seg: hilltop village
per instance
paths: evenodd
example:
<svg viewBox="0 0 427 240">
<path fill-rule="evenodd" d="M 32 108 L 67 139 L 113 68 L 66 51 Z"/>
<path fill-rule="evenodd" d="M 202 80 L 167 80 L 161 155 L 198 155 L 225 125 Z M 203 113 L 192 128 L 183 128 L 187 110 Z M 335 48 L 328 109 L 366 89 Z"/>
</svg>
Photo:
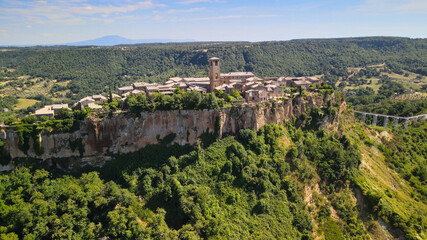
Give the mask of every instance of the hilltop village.
<svg viewBox="0 0 427 240">
<path fill-rule="evenodd" d="M 251 72 L 237 72 L 221 73 L 220 62 L 219 58 L 214 57 L 209 59 L 209 77 L 171 77 L 164 84 L 141 82 L 136 82 L 129 86 L 121 87 L 117 89 L 117 94 L 113 93 L 108 97 L 124 102 L 129 95 L 145 94 L 147 96 L 157 93 L 168 95 L 172 95 L 178 89 L 182 91 L 197 91 L 203 93 L 213 93 L 218 91 L 222 91 L 227 94 L 231 94 L 234 91 L 242 96 L 240 103 L 257 103 L 272 100 L 286 96 L 284 89 L 285 87 L 296 88 L 300 88 L 307 91 L 312 84 L 320 84 L 321 80 L 315 77 L 268 77 L 260 78 Z M 94 110 L 103 109 L 102 105 L 108 101 L 108 98 L 102 95 L 94 95 L 83 98 L 74 104 L 73 108 L 81 110 L 88 107 Z M 38 117 L 45 116 L 52 117 L 60 112 L 61 108 L 68 108 L 67 104 L 55 104 L 46 106 L 40 109 L 36 110 L 35 115 Z"/>
</svg>

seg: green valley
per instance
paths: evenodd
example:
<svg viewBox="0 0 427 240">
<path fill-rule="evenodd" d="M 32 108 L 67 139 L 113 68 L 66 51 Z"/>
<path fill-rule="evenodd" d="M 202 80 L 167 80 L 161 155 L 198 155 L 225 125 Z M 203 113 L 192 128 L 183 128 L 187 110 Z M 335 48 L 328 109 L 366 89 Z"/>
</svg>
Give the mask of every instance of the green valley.
<svg viewBox="0 0 427 240">
<path fill-rule="evenodd" d="M 401 121 L 394 129 L 391 122 L 375 126 L 362 122 L 356 111 L 395 116 L 404 118 L 427 113 L 427 40 L 392 37 L 367 37 L 336 39 L 312 39 L 271 42 L 198 42 L 190 43 L 123 45 L 108 47 L 85 46 L 79 47 L 3 47 L 0 51 L 0 120 L 3 124 L 0 129 L 0 239 L 302 239 L 306 240 L 363 239 L 427 239 L 427 119 L 421 117 L 406 127 Z M 223 71 L 252 72 L 265 78 L 260 85 L 268 86 L 268 76 L 315 76 L 324 82 L 302 88 L 279 86 L 283 96 L 257 102 L 244 102 L 243 92 L 217 90 L 206 93 L 193 90 L 184 91 L 177 86 L 168 94 L 157 92 L 145 95 L 143 91 L 114 99 L 117 88 L 134 83 L 164 83 L 171 77 L 204 77 L 208 75 L 207 61 L 212 55 L 221 58 Z M 28 115 L 43 106 L 62 103 L 73 104 L 83 96 L 102 94 L 105 99 L 100 111 L 86 107 L 70 110 L 62 108 L 53 117 Z"/>
</svg>

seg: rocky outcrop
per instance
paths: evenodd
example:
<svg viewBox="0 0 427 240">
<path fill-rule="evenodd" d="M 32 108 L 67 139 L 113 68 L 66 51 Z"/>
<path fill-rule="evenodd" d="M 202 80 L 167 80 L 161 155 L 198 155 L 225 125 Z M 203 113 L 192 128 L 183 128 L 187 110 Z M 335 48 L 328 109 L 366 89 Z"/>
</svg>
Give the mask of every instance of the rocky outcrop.
<svg viewBox="0 0 427 240">
<path fill-rule="evenodd" d="M 323 97 L 319 95 L 305 96 L 282 102 L 265 104 L 259 106 L 230 108 L 206 110 L 184 110 L 143 112 L 138 116 L 122 113 L 99 120 L 87 119 L 80 124 L 80 129 L 72 133 L 53 134 L 45 130 L 40 133 L 41 142 L 44 152 L 38 156 L 33 149 L 32 139 L 30 139 L 30 148 L 26 154 L 18 149 L 18 136 L 12 129 L 6 129 L 5 149 L 9 152 L 12 158 L 31 158 L 43 160 L 70 158 L 77 159 L 81 164 L 102 165 L 108 155 L 133 152 L 138 150 L 149 144 L 157 144 L 158 140 L 170 134 L 176 134 L 173 143 L 194 145 L 203 132 L 214 132 L 216 119 L 220 118 L 219 132 L 220 136 L 226 133 L 236 133 L 240 129 L 253 128 L 258 129 L 264 125 L 270 123 L 280 124 L 302 114 L 308 108 L 324 106 L 328 101 L 335 101 L 334 94 Z"/>
</svg>

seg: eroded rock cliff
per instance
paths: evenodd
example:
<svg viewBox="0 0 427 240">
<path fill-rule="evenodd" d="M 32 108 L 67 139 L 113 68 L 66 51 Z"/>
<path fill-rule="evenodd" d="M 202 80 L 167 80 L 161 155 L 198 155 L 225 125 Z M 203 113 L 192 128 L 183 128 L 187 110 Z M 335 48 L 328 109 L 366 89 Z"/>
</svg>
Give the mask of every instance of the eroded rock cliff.
<svg viewBox="0 0 427 240">
<path fill-rule="evenodd" d="M 30 148 L 26 154 L 18 149 L 18 135 L 11 129 L 6 129 L 5 150 L 9 152 L 12 159 L 19 158 L 31 158 L 43 160 L 61 159 L 68 158 L 78 159 L 81 164 L 102 165 L 111 155 L 136 151 L 147 145 L 158 143 L 158 140 L 170 134 L 176 134 L 173 143 L 194 145 L 204 132 L 213 132 L 215 128 L 215 123 L 219 118 L 219 135 L 227 133 L 236 133 L 239 129 L 252 128 L 258 129 L 264 125 L 270 123 L 281 124 L 294 116 L 298 117 L 309 108 L 325 106 L 328 102 L 336 102 L 334 94 L 325 96 L 317 95 L 305 96 L 282 102 L 265 104 L 259 106 L 230 108 L 206 110 L 184 110 L 143 112 L 138 116 L 127 114 L 119 114 L 99 120 L 87 119 L 80 124 L 80 129 L 72 133 L 53 134 L 45 130 L 41 132 L 40 137 L 44 152 L 40 156 L 35 153 L 31 139 Z"/>
</svg>

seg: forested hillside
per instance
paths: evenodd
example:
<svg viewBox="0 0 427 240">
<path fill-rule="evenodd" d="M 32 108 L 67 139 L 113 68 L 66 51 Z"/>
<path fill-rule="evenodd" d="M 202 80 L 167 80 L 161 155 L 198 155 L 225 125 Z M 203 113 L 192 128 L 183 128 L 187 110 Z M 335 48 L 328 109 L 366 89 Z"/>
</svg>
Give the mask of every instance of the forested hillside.
<svg viewBox="0 0 427 240">
<path fill-rule="evenodd" d="M 170 76 L 207 76 L 207 58 L 214 56 L 222 58 L 222 71 L 251 71 L 260 77 L 269 76 L 291 76 L 314 75 L 333 73 L 344 68 L 362 66 L 373 64 L 385 63 L 393 69 L 398 70 L 402 69 L 425 75 L 427 74 L 427 41 L 422 39 L 374 37 L 368 38 L 334 39 L 316 40 L 299 40 L 280 42 L 242 43 L 198 43 L 174 45 L 98 47 L 60 48 L 13 48 L 3 49 L 0 53 L 0 66 L 17 70 L 13 73 L 18 76 L 27 75 L 67 82 L 67 88 L 71 90 L 74 100 L 85 95 L 106 92 L 110 87 L 114 90 L 118 86 L 137 81 L 165 82 Z"/>
<path fill-rule="evenodd" d="M 406 239 L 426 239 L 425 164 L 426 144 L 422 141 L 426 138 L 425 122 L 422 129 L 410 127 L 408 132 L 397 131 L 392 133 L 381 128 L 373 129 L 357 124 L 348 112 L 339 117 L 326 108 L 316 108 L 299 118 L 281 125 L 272 124 L 263 126 L 260 130 L 242 129 L 237 136 L 231 136 L 219 139 L 203 148 L 199 144 L 193 148 L 170 145 L 162 140 L 156 145 L 150 145 L 136 153 L 120 155 L 95 172 L 85 174 L 77 173 L 75 177 L 59 174 L 57 170 L 40 170 L 34 163 L 32 169 L 20 167 L 8 174 L 0 175 L 0 235 L 2 239 L 91 239 L 105 237 L 112 239 L 312 239 L 319 237 L 326 239 L 386 239 L 402 237 Z M 325 116 L 334 122 L 327 130 L 319 128 Z"/>
<path fill-rule="evenodd" d="M 58 47 L 0 48 L 0 120 L 17 112 L 22 116 L 42 105 L 57 102 L 73 103 L 76 99 L 89 94 L 107 93 L 117 87 L 138 81 L 162 82 L 173 76 L 207 76 L 207 58 L 214 56 L 220 57 L 222 71 L 251 71 L 260 77 L 286 75 L 296 76 L 317 75 L 334 88 L 324 85 L 324 91 L 336 95 L 344 94 L 347 104 L 308 109 L 298 118 L 279 124 L 268 124 L 258 129 L 241 129 L 235 136 L 229 135 L 218 140 L 218 134 L 205 132 L 196 146 L 171 144 L 175 135 L 171 134 L 163 139 L 157 136 L 158 144 L 149 145 L 136 152 L 124 154 L 111 154 L 103 167 L 84 167 L 72 172 L 70 159 L 57 159 L 41 162 L 30 159 L 11 159 L 0 139 L 0 165 L 12 164 L 17 168 L 0 174 L 0 239 L 326 239 L 427 239 L 427 122 L 422 119 L 405 129 L 374 127 L 358 122 L 353 115 L 353 109 L 402 116 L 426 113 L 427 40 L 385 37 L 302 40 L 253 43 L 242 42 L 135 45 L 108 47 Z M 114 101 L 104 106 L 112 113 L 118 108 L 128 110 L 130 119 L 142 111 L 218 108 L 228 106 L 232 98 L 222 92 L 203 95 L 193 91 L 177 92 L 173 95 L 130 96 L 124 104 Z M 32 145 L 39 151 L 43 151 L 37 136 L 43 128 L 55 133 L 73 132 L 90 112 L 85 111 L 62 111 L 56 118 L 42 122 L 31 116 L 21 118 L 16 129 L 24 141 L 17 147 L 23 151 Z M 83 142 L 70 142 L 70 147 L 81 152 Z M 6 125 L 16 120 L 8 117 Z M 307 97 L 307 92 L 301 92 L 302 98 Z"/>
</svg>

